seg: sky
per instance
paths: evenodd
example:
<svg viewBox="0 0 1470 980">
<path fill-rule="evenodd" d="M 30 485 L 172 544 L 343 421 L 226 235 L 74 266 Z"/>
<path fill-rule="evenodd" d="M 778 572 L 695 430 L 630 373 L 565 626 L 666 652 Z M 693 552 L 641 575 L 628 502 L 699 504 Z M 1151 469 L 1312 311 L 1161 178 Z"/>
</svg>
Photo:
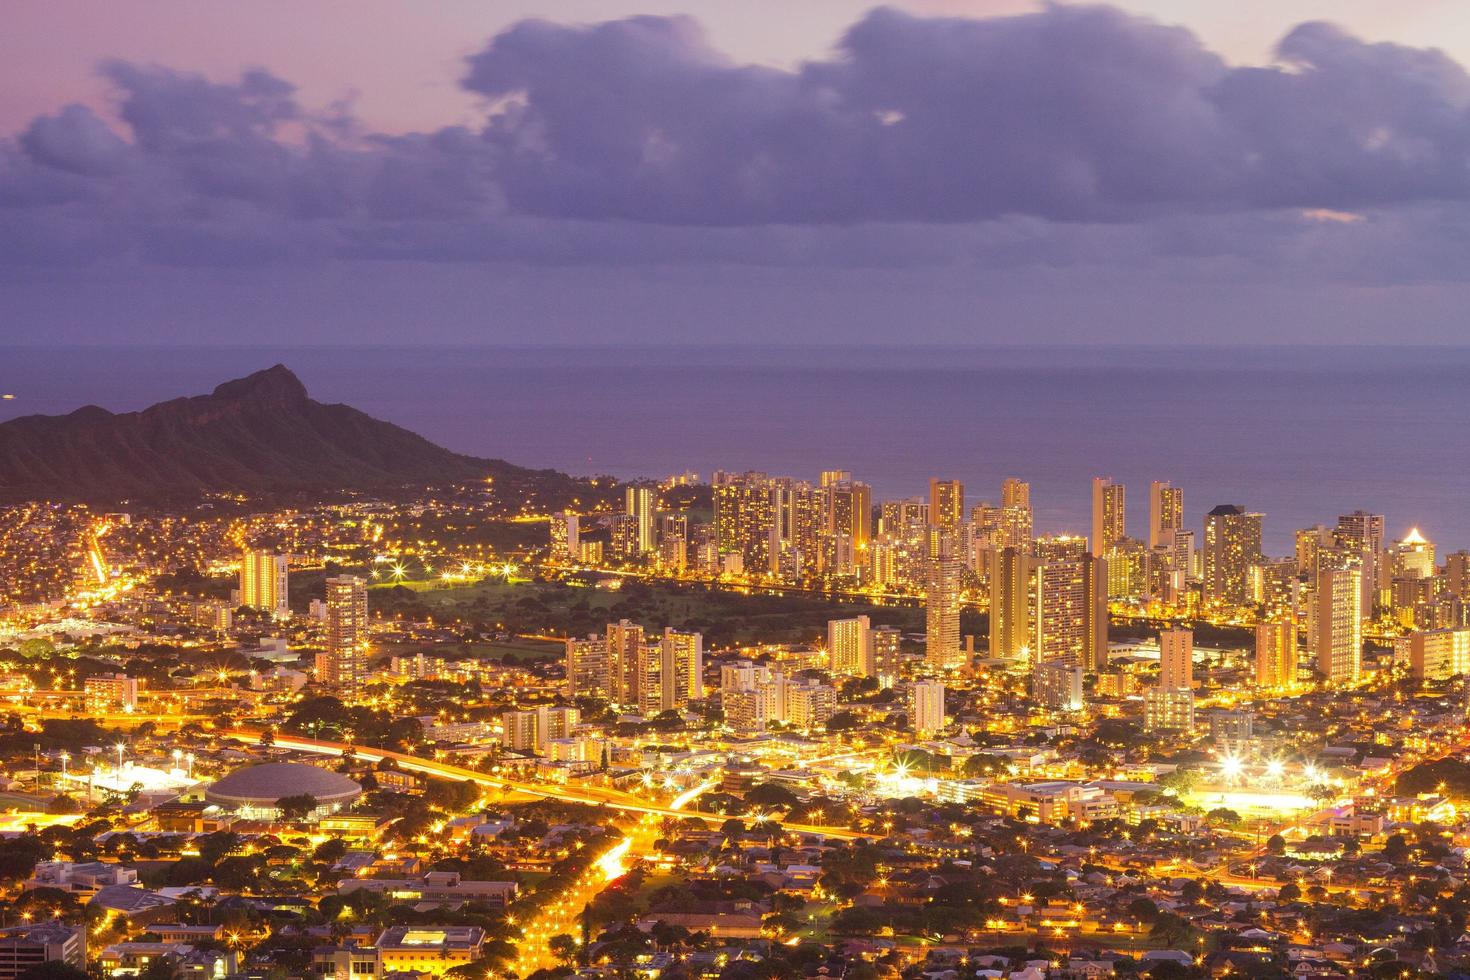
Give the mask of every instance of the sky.
<svg viewBox="0 0 1470 980">
<path fill-rule="evenodd" d="M 879 7 L 842 0 L 691 2 L 603 0 L 259 0 L 247 5 L 155 0 L 145 6 L 72 0 L 9 0 L 0 41 L 0 343 L 293 344 L 1462 344 L 1470 292 L 1470 20 L 1442 0 L 1132 0 L 1109 6 L 1001 0 L 916 0 Z"/>
</svg>

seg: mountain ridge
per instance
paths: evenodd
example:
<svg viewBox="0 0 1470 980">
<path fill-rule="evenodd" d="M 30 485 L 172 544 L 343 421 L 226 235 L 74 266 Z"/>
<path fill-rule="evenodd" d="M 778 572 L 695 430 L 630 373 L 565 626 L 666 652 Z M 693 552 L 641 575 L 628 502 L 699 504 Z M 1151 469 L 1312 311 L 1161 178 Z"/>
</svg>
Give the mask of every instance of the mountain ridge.
<svg viewBox="0 0 1470 980">
<path fill-rule="evenodd" d="M 385 490 L 407 486 L 507 480 L 513 483 L 581 482 L 554 471 L 526 469 L 498 459 L 482 459 L 443 449 L 422 436 L 343 404 L 317 403 L 297 376 L 281 363 L 217 385 L 211 393 L 170 399 L 135 412 L 115 413 L 91 404 L 58 416 L 30 415 L 0 423 L 0 499 L 74 499 L 94 501 L 170 499 L 214 492 L 266 493 Z"/>
</svg>

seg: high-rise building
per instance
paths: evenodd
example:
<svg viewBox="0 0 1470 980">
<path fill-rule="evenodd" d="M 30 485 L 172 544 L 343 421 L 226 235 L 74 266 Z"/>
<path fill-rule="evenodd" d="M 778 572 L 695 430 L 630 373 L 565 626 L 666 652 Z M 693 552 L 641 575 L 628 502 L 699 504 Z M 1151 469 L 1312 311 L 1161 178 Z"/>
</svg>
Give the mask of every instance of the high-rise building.
<svg viewBox="0 0 1470 980">
<path fill-rule="evenodd" d="M 989 627 L 989 656 L 993 658 L 1026 659 L 1030 652 L 1031 559 L 1028 553 L 1017 547 L 1005 547 L 991 550 L 988 580 L 990 592 Z"/>
<path fill-rule="evenodd" d="M 871 488 L 865 483 L 843 480 L 824 485 L 826 504 L 825 532 L 830 535 L 845 536 L 850 539 L 854 552 L 865 552 L 872 538 L 872 501 Z"/>
<path fill-rule="evenodd" d="M 1247 512 L 1241 505 L 1218 505 L 1205 516 L 1202 556 L 1204 595 L 1206 602 L 1218 607 L 1238 607 L 1250 603 L 1250 566 L 1260 560 L 1263 514 Z"/>
<path fill-rule="evenodd" d="M 1383 515 L 1357 510 L 1349 514 L 1339 516 L 1333 537 L 1336 548 L 1356 557 L 1361 572 L 1362 610 L 1369 616 L 1377 605 L 1377 598 L 1380 590 L 1382 574 L 1380 569 L 1385 541 L 1385 519 Z"/>
<path fill-rule="evenodd" d="M 350 697 L 356 696 L 368 679 L 369 627 L 366 582 L 358 576 L 338 575 L 325 579 L 326 627 L 326 682 Z"/>
<path fill-rule="evenodd" d="M 921 526 L 929 523 L 929 504 L 919 497 L 899 500 L 885 501 L 881 504 L 880 531 L 885 537 L 894 538 L 904 535 L 908 527 L 917 525 Z"/>
<path fill-rule="evenodd" d="M 553 559 L 559 561 L 572 561 L 578 559 L 580 546 L 579 521 L 578 515 L 565 511 L 552 513 L 550 520 L 550 554 Z"/>
<path fill-rule="evenodd" d="M 1319 556 L 1325 552 L 1331 553 L 1336 547 L 1336 533 L 1334 529 L 1319 524 L 1309 528 L 1299 529 L 1295 535 L 1295 555 L 1298 574 L 1305 576 L 1308 581 L 1314 580 L 1317 571 Z"/>
<path fill-rule="evenodd" d="M 884 686 L 890 686 L 892 679 L 898 675 L 901 661 L 901 647 L 902 631 L 895 626 L 873 627 L 869 632 L 869 644 L 873 673 L 880 677 Z"/>
<path fill-rule="evenodd" d="M 139 686 L 137 679 L 121 673 L 107 673 L 86 677 L 83 686 L 86 711 L 95 714 L 107 714 L 117 712 L 129 712 L 137 709 Z"/>
<path fill-rule="evenodd" d="M 282 619 L 289 615 L 288 561 L 287 556 L 248 550 L 243 553 L 240 575 L 240 606 L 263 611 Z"/>
<path fill-rule="evenodd" d="M 1151 549 L 1172 543 L 1171 534 L 1182 530 L 1184 525 L 1183 516 L 1183 493 L 1182 488 L 1171 486 L 1167 481 L 1152 481 L 1150 486 L 1148 547 Z"/>
<path fill-rule="evenodd" d="M 1188 689 L 1170 689 L 1159 687 L 1144 692 L 1145 729 L 1149 731 L 1165 731 L 1188 732 L 1193 730 L 1195 723 L 1195 696 L 1193 691 Z"/>
<path fill-rule="evenodd" d="M 1160 665 L 1159 688 L 1172 689 L 1193 689 L 1193 632 L 1186 629 L 1168 629 L 1160 632 Z"/>
<path fill-rule="evenodd" d="M 1297 617 L 1300 602 L 1301 580 L 1295 558 L 1273 559 L 1264 558 L 1251 565 L 1250 572 L 1251 600 L 1260 607 L 1262 615 L 1269 619 Z"/>
<path fill-rule="evenodd" d="M 659 711 L 681 710 L 691 701 L 703 700 L 704 695 L 702 634 L 698 632 L 681 631 L 665 627 L 660 646 L 661 667 Z"/>
<path fill-rule="evenodd" d="M 1435 551 L 1433 543 L 1422 536 L 1418 528 L 1413 528 L 1405 537 L 1392 543 L 1389 556 L 1392 578 L 1396 580 L 1430 578 L 1435 574 Z"/>
<path fill-rule="evenodd" d="M 812 681 L 807 683 L 793 683 L 786 685 L 786 719 L 793 728 L 808 731 L 825 724 L 836 711 L 836 690 L 831 686 Z"/>
<path fill-rule="evenodd" d="M 1289 688 L 1297 682 L 1297 624 L 1290 620 L 1279 620 L 1255 624 L 1255 686 L 1275 691 L 1284 688 Z"/>
<path fill-rule="evenodd" d="M 1028 511 L 1031 509 L 1030 484 L 1017 478 L 1006 478 L 1002 484 L 1002 507 L 1015 507 L 1024 509 Z"/>
<path fill-rule="evenodd" d="M 835 674 L 858 677 L 867 677 L 875 674 L 869 617 L 865 615 L 849 619 L 830 620 L 827 625 L 827 650 L 831 672 Z"/>
<path fill-rule="evenodd" d="M 929 487 L 929 520 L 931 525 L 951 532 L 957 531 L 964 518 L 964 490 L 962 482 L 950 480 L 931 479 Z"/>
<path fill-rule="evenodd" d="M 1109 598 L 1124 599 L 1143 598 L 1149 594 L 1149 553 L 1142 541 L 1125 536 L 1110 547 L 1105 556 L 1108 568 L 1107 594 Z"/>
<path fill-rule="evenodd" d="M 1086 537 L 1053 536 L 1037 539 L 1037 567 L 1032 576 L 1033 598 L 1031 655 L 1033 662 L 1061 662 L 1096 672 L 1106 665 L 1108 615 L 1106 590 L 1107 560 L 1089 556 Z"/>
<path fill-rule="evenodd" d="M 1109 477 L 1095 477 L 1092 482 L 1092 553 L 1094 557 L 1104 557 L 1111 547 L 1126 536 L 1125 505 L 1125 487 L 1121 484 L 1115 484 Z"/>
<path fill-rule="evenodd" d="M 1407 645 L 1409 662 L 1412 676 L 1420 680 L 1443 681 L 1458 676 L 1470 675 L 1470 627 L 1457 627 L 1416 632 L 1395 642 Z"/>
<path fill-rule="evenodd" d="M 580 713 L 577 708 L 541 705 L 534 708 L 522 710 L 509 710 L 502 712 L 502 742 L 510 750 L 545 754 L 549 741 L 569 738 L 580 721 Z"/>
<path fill-rule="evenodd" d="M 646 555 L 654 550 L 656 545 L 655 531 L 656 523 L 656 500 L 654 488 L 647 486 L 628 486 L 625 490 L 625 514 L 633 518 L 633 528 L 631 534 L 631 552 L 638 555 Z"/>
<path fill-rule="evenodd" d="M 961 561 L 941 550 L 927 559 L 925 584 L 926 632 L 925 660 L 930 666 L 941 669 L 952 669 L 965 665 L 965 654 L 960 645 L 961 579 Z"/>
<path fill-rule="evenodd" d="M 921 680 L 914 683 L 910 689 L 908 705 L 908 716 L 911 729 L 921 737 L 935 734 L 943 730 L 946 724 L 945 703 L 945 684 L 936 680 Z"/>
<path fill-rule="evenodd" d="M 51 962 L 69 965 L 78 973 L 86 972 L 86 926 L 65 924 L 56 918 L 40 922 L 20 924 L 0 929 L 0 980 L 13 980 L 30 971 L 45 972 L 37 969 Z M 66 973 L 59 969 L 56 973 Z"/>
<path fill-rule="evenodd" d="M 1051 711 L 1075 711 L 1083 708 L 1083 669 L 1078 665 L 1059 660 L 1036 662 L 1032 670 L 1032 696 L 1037 703 Z"/>
<path fill-rule="evenodd" d="M 1333 568 L 1319 566 L 1312 594 L 1308 603 L 1308 632 L 1309 650 L 1314 655 L 1318 671 L 1329 683 L 1353 683 L 1361 676 L 1362 635 L 1361 572 L 1356 566 Z"/>
<path fill-rule="evenodd" d="M 774 570 L 780 553 L 781 535 L 781 484 L 764 473 L 749 472 L 738 475 L 719 473 L 712 488 L 715 538 L 720 555 L 739 555 L 741 568 L 745 575 L 764 575 Z"/>
<path fill-rule="evenodd" d="M 1470 552 L 1462 549 L 1444 556 L 1444 586 L 1450 598 L 1463 604 L 1470 603 Z"/>
<path fill-rule="evenodd" d="M 569 637 L 566 644 L 567 697 L 582 697 L 611 698 L 612 687 L 608 649 L 608 640 L 606 636 L 591 635 L 585 638 Z"/>
<path fill-rule="evenodd" d="M 641 710 L 643 706 L 643 693 L 649 659 L 645 655 L 645 632 L 642 626 L 625 619 L 605 625 L 605 639 L 611 701 L 624 707 Z"/>
</svg>

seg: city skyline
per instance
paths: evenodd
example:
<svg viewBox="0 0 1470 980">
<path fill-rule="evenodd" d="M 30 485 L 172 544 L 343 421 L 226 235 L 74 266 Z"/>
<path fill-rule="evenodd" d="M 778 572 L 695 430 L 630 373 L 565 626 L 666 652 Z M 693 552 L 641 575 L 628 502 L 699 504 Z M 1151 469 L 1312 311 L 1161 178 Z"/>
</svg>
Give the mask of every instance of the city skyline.
<svg viewBox="0 0 1470 980">
<path fill-rule="evenodd" d="M 1454 0 L 798 0 L 10 0 L 0 42 L 0 980 L 1470 980 L 1470 500 L 1464 474 L 1470 404 L 1470 18 Z"/>
</svg>

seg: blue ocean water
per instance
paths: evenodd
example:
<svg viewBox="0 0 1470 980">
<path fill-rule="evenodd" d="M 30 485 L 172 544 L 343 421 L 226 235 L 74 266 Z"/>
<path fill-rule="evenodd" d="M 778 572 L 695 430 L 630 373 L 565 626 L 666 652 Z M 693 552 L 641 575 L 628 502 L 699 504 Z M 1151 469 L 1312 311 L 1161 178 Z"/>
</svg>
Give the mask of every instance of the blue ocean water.
<svg viewBox="0 0 1470 980">
<path fill-rule="evenodd" d="M 0 349 L 0 407 L 0 417 L 69 411 L 87 403 L 127 411 L 172 396 L 205 392 L 219 382 L 280 362 L 292 368 L 319 400 L 346 402 L 464 452 L 585 474 L 660 477 L 674 472 L 754 469 L 815 479 L 820 469 L 845 468 L 873 485 L 878 498 L 923 494 L 930 476 L 961 479 L 969 502 L 997 498 L 1003 477 L 1029 479 L 1040 530 L 1088 530 L 1090 477 L 1104 474 L 1128 485 L 1130 531 L 1145 534 L 1147 482 L 1161 478 L 1183 487 L 1191 526 L 1215 503 L 1239 503 L 1264 512 L 1268 551 L 1287 554 L 1294 530 L 1360 507 L 1387 514 L 1391 537 L 1417 525 L 1445 551 L 1470 545 L 1470 349 L 1399 348 L 1091 349 L 806 348 L 414 348 Z"/>
</svg>

